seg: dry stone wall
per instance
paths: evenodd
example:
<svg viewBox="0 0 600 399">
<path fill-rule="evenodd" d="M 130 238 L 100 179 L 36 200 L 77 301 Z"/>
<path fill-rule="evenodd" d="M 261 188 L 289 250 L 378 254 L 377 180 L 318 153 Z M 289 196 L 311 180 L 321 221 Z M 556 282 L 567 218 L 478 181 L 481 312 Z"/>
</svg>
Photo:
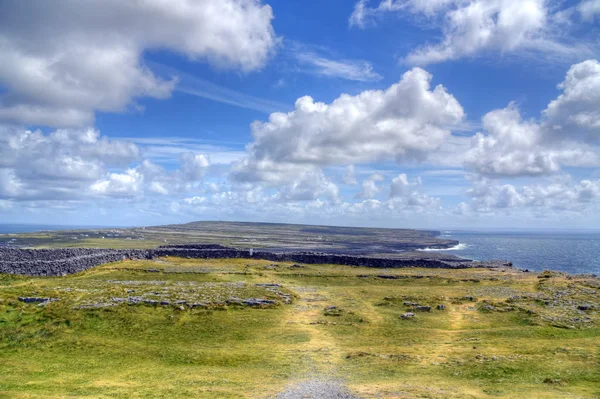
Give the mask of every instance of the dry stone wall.
<svg viewBox="0 0 600 399">
<path fill-rule="evenodd" d="M 209 245 L 195 244 L 193 245 L 165 246 L 147 250 L 122 250 L 74 248 L 70 249 L 26 249 L 0 248 L 0 273 L 29 275 L 36 276 L 62 276 L 79 272 L 104 264 L 129 259 L 153 259 L 159 257 L 178 257 L 204 259 L 231 258 L 260 259 L 276 262 L 292 262 L 308 264 L 333 264 L 379 268 L 394 268 L 413 267 L 459 269 L 481 267 L 508 266 L 491 262 L 452 261 L 424 258 L 396 259 L 383 257 L 374 257 L 308 252 L 300 252 L 282 253 L 224 247 L 220 245 Z"/>
</svg>

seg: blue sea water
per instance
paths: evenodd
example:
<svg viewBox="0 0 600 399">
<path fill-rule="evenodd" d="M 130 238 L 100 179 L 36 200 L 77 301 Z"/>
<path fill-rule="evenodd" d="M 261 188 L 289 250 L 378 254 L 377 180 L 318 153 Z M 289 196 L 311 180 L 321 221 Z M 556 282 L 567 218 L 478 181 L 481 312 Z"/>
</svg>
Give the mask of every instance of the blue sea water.
<svg viewBox="0 0 600 399">
<path fill-rule="evenodd" d="M 59 225 L 46 225 L 24 224 L 0 224 L 0 234 L 23 233 L 28 233 L 42 231 L 74 230 L 81 229 L 96 229 L 102 227 L 96 226 L 91 226 Z"/>
<path fill-rule="evenodd" d="M 447 251 L 457 256 L 477 260 L 504 260 L 511 261 L 515 267 L 538 271 L 546 269 L 575 273 L 591 273 L 600 275 L 600 232 L 538 232 L 524 231 L 516 232 L 464 231 L 452 230 L 442 232 L 442 237 L 458 240 L 460 245 Z"/>
</svg>

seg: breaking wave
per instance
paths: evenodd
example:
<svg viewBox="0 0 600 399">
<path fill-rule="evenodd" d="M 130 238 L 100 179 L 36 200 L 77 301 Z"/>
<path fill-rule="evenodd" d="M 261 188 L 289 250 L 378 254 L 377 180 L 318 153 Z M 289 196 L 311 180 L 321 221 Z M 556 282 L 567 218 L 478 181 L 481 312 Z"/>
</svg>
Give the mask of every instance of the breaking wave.
<svg viewBox="0 0 600 399">
<path fill-rule="evenodd" d="M 456 251 L 463 250 L 467 248 L 468 248 L 468 244 L 460 243 L 457 245 L 449 248 L 443 249 L 430 248 L 418 249 L 417 251 L 429 252 L 429 251 L 433 252 L 444 251 Z"/>
</svg>

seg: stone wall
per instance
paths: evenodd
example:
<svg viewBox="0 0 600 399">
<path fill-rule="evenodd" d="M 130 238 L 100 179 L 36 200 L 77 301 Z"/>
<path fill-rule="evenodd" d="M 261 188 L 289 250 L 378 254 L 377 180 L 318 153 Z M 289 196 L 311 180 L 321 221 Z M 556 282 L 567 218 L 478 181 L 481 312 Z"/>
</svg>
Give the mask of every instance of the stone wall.
<svg viewBox="0 0 600 399">
<path fill-rule="evenodd" d="M 127 259 L 147 259 L 150 254 L 144 250 L 123 250 L 89 249 L 74 248 L 70 249 L 43 249 L 39 250 L 0 248 L 0 273 L 29 275 L 36 276 L 58 276 L 76 273 L 107 263 L 121 261 Z"/>
<path fill-rule="evenodd" d="M 292 262 L 308 264 L 333 264 L 379 268 L 394 268 L 413 267 L 459 269 L 479 267 L 485 267 L 508 266 L 504 264 L 500 265 L 492 262 L 450 261 L 418 257 L 406 259 L 402 259 L 307 252 L 276 253 L 257 250 L 239 249 L 215 245 L 192 244 L 194 245 L 163 246 L 153 249 L 143 250 L 77 249 L 42 249 L 38 250 L 24 249 L 0 248 L 0 273 L 29 275 L 36 276 L 62 276 L 79 272 L 104 264 L 129 259 L 153 259 L 159 257 L 178 257 L 203 259 L 212 258 L 228 258 L 261 259 L 276 262 Z"/>
</svg>

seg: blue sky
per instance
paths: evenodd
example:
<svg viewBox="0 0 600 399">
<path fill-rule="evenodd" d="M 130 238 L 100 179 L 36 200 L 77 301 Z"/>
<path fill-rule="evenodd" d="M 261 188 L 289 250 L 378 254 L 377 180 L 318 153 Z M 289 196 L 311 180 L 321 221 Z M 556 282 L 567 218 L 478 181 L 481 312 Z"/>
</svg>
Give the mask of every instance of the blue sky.
<svg viewBox="0 0 600 399">
<path fill-rule="evenodd" d="M 45 3 L 27 0 L 20 2 L 0 1 L 0 115 L 0 223 L 145 225 L 203 220 L 239 220 L 397 227 L 598 227 L 600 192 L 600 66 L 599 62 L 600 0 L 565 1 L 535 0 L 398 0 L 262 1 L 256 0 L 119 2 L 62 0 Z"/>
</svg>

